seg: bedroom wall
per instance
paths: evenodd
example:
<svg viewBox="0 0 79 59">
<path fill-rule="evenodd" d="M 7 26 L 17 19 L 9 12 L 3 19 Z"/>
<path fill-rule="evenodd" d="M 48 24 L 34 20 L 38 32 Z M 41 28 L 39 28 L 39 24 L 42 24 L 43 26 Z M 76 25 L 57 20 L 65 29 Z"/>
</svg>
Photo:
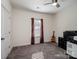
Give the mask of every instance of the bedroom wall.
<svg viewBox="0 0 79 59">
<path fill-rule="evenodd" d="M 12 48 L 12 46 L 11 41 L 12 43 L 11 36 L 12 33 L 11 28 L 11 8 L 12 10 L 9 0 L 1 0 L 1 38 L 5 38 L 5 40 L 1 40 L 1 59 L 6 59 Z"/>
<path fill-rule="evenodd" d="M 43 14 L 30 11 L 16 8 L 13 9 L 12 14 L 12 35 L 13 33 L 12 37 L 13 43 L 12 42 L 13 46 L 14 46 L 29 45 L 31 42 L 31 17 L 39 18 L 43 18 L 44 20 L 44 34 L 45 42 L 49 42 L 51 38 L 52 34 L 52 31 L 55 30 L 56 34 L 56 42 L 58 42 L 58 37 L 63 37 L 63 32 L 68 30 L 72 31 L 70 30 L 77 30 L 77 4 L 76 6 L 77 2 L 78 1 L 74 0 L 76 1 L 72 3 L 66 7 L 62 9 L 62 10 L 55 14 L 51 15 L 47 14 Z"/>
<path fill-rule="evenodd" d="M 64 8 L 59 12 L 56 14 L 56 33 L 57 37 L 63 37 L 63 32 L 69 30 L 69 31 L 73 30 L 71 31 L 76 30 L 77 30 L 77 1 L 75 0 L 75 2 L 74 3 L 70 3 L 72 4 Z"/>
<path fill-rule="evenodd" d="M 30 11 L 19 9 L 17 8 L 13 10 L 12 15 L 13 19 L 12 17 L 12 23 L 13 21 L 12 25 L 13 29 L 12 27 L 13 36 L 12 34 L 13 38 L 12 36 L 13 42 L 13 46 L 18 46 L 27 45 L 31 44 L 31 19 L 32 17 L 39 18 L 43 18 L 44 20 L 44 40 L 45 42 L 49 42 L 51 38 L 52 34 L 52 30 L 53 31 L 55 26 L 54 23 L 56 20 L 55 19 L 55 15 L 51 16 L 53 15 L 42 14 Z"/>
</svg>

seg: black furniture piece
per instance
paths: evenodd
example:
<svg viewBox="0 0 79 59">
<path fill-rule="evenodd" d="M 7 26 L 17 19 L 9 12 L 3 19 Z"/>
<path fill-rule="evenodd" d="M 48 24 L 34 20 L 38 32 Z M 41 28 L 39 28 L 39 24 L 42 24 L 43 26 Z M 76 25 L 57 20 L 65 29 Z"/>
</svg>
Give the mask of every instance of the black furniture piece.
<svg viewBox="0 0 79 59">
<path fill-rule="evenodd" d="M 58 39 L 58 47 L 62 48 L 66 50 L 66 41 L 64 41 L 64 38 L 60 37 Z"/>
<path fill-rule="evenodd" d="M 64 34 L 63 35 L 65 39 L 66 41 L 68 37 L 73 36 L 77 36 L 77 31 L 66 31 L 62 33 Z"/>
<path fill-rule="evenodd" d="M 63 37 L 59 37 L 58 40 L 58 46 L 64 49 L 65 51 L 67 47 L 67 41 L 70 39 L 67 39 L 71 36 L 77 36 L 77 31 L 67 31 L 63 32 Z"/>
</svg>

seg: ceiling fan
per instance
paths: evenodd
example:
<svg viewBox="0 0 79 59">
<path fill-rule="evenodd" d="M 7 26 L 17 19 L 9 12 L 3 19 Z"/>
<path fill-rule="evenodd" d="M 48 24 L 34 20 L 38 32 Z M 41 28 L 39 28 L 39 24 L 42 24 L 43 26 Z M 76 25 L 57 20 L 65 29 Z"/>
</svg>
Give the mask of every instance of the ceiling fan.
<svg viewBox="0 0 79 59">
<path fill-rule="evenodd" d="M 60 7 L 60 3 L 59 5 L 58 0 L 52 0 L 52 2 L 50 3 L 46 3 L 43 5 L 50 5 L 50 4 L 57 7 L 58 9 Z"/>
</svg>

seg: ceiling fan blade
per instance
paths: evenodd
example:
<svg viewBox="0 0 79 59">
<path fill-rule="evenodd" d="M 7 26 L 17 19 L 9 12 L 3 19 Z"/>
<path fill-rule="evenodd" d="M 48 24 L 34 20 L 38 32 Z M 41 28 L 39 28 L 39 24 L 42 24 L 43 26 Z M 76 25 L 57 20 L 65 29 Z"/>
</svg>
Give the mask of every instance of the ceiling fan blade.
<svg viewBox="0 0 79 59">
<path fill-rule="evenodd" d="M 56 1 L 52 0 L 52 4 L 53 3 Z"/>
<path fill-rule="evenodd" d="M 55 0 L 55 2 L 58 2 L 58 0 Z"/>
<path fill-rule="evenodd" d="M 49 5 L 50 4 L 57 3 L 56 6 L 58 9 L 60 7 L 60 3 L 59 5 L 58 0 L 52 0 L 52 3 L 46 3 L 43 5 Z"/>
<path fill-rule="evenodd" d="M 53 3 L 46 3 L 43 5 L 48 5 Z"/>
</svg>

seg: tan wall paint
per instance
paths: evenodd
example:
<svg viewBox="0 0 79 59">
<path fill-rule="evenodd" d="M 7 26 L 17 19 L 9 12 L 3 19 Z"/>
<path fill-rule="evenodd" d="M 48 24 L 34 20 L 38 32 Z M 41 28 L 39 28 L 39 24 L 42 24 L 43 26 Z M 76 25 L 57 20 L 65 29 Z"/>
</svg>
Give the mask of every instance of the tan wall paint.
<svg viewBox="0 0 79 59">
<path fill-rule="evenodd" d="M 51 38 L 52 34 L 52 32 L 54 29 L 54 27 L 55 15 L 52 16 L 52 15 L 43 14 L 32 12 L 25 10 L 27 11 L 16 9 L 14 9 L 13 13 L 12 17 L 13 15 L 13 20 L 12 18 L 13 22 L 13 25 L 12 23 L 13 27 L 13 39 L 12 37 L 13 41 L 13 44 L 14 46 L 27 45 L 31 43 L 31 17 L 39 18 L 43 18 L 44 20 L 44 36 L 45 42 L 49 42 Z"/>
</svg>

